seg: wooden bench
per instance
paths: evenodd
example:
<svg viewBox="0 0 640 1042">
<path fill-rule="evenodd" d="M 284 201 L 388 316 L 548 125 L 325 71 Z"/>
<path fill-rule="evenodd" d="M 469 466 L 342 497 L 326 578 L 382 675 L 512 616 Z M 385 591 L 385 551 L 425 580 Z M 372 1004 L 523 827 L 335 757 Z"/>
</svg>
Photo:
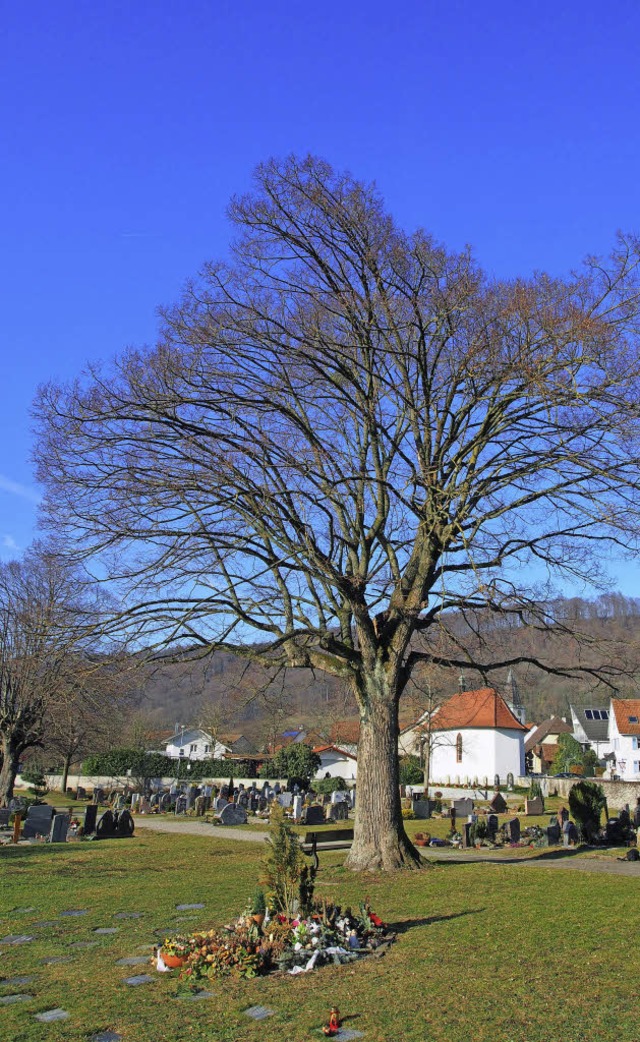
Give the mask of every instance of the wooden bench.
<svg viewBox="0 0 640 1042">
<path fill-rule="evenodd" d="M 303 852 L 313 857 L 315 870 L 319 867 L 318 850 L 326 850 L 349 849 L 352 844 L 354 836 L 353 828 L 338 829 L 307 832 L 302 840 L 301 847 Z"/>
</svg>

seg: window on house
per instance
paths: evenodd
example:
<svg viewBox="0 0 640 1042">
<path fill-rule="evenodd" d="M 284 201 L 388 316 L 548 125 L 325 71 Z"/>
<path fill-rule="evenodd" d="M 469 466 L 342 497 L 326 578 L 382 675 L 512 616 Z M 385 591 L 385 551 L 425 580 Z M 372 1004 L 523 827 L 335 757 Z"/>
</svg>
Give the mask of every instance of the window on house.
<svg viewBox="0 0 640 1042">
<path fill-rule="evenodd" d="M 593 720 L 593 710 L 589 709 L 585 709 L 585 718 L 588 720 Z"/>
<path fill-rule="evenodd" d="M 207 753 L 210 751 L 210 745 L 206 744 L 204 747 L 204 752 Z"/>
<path fill-rule="evenodd" d="M 638 738 L 639 737 L 635 736 L 632 739 L 632 749 L 637 751 L 638 747 Z"/>
<path fill-rule="evenodd" d="M 629 723 L 636 724 L 638 723 L 638 717 L 635 715 L 631 716 L 629 716 L 628 719 Z"/>
<path fill-rule="evenodd" d="M 192 743 L 190 746 L 190 751 L 191 753 L 196 752 L 197 748 L 197 743 Z"/>
<path fill-rule="evenodd" d="M 601 716 L 604 721 L 605 719 L 605 721 L 609 719 L 609 711 L 607 710 L 601 710 Z"/>
<path fill-rule="evenodd" d="M 619 748 L 619 739 L 614 737 L 613 742 L 613 746 L 614 750 L 618 750 Z"/>
<path fill-rule="evenodd" d="M 633 770 L 635 774 L 640 773 L 640 762 L 634 760 L 633 765 Z"/>
<path fill-rule="evenodd" d="M 182 747 L 179 751 L 179 756 L 182 757 L 185 755 L 184 749 Z"/>
<path fill-rule="evenodd" d="M 459 732 L 456 739 L 456 762 L 462 762 L 462 757 L 463 747 L 462 736 Z"/>
</svg>

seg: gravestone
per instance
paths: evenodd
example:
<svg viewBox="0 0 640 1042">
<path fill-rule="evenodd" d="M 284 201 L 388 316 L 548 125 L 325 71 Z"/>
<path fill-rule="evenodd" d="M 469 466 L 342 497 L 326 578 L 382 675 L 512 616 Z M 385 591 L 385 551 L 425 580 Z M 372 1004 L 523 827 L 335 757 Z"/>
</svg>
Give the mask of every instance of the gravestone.
<svg viewBox="0 0 640 1042">
<path fill-rule="evenodd" d="M 55 814 L 53 818 L 49 835 L 49 843 L 66 842 L 68 829 L 69 829 L 70 818 L 70 814 Z"/>
<path fill-rule="evenodd" d="M 138 807 L 138 813 L 143 814 L 149 814 L 151 810 L 151 805 L 150 800 L 145 797 L 142 797 L 139 802 Z"/>
<path fill-rule="evenodd" d="M 349 806 L 348 801 L 343 801 L 331 805 L 329 809 L 328 820 L 335 821 L 348 820 Z"/>
<path fill-rule="evenodd" d="M 178 815 L 186 813 L 187 805 L 187 799 L 185 795 L 182 794 L 177 796 L 175 804 L 175 814 Z"/>
<path fill-rule="evenodd" d="M 95 832 L 96 826 L 98 807 L 94 804 L 88 804 L 85 809 L 83 830 L 85 835 L 89 835 Z"/>
<path fill-rule="evenodd" d="M 93 789 L 93 802 L 99 805 L 103 802 L 105 794 L 103 789 L 100 787 L 98 787 Z"/>
<path fill-rule="evenodd" d="M 494 777 L 494 787 L 497 791 L 498 790 L 501 783 L 500 776 L 501 775 L 497 774 Z"/>
<path fill-rule="evenodd" d="M 558 824 L 562 827 L 569 818 L 569 812 L 566 807 L 562 806 L 557 813 L 557 818 Z"/>
<path fill-rule="evenodd" d="M 8 808 L 11 814 L 24 814 L 27 808 L 27 801 L 22 797 L 13 797 L 8 804 Z"/>
<path fill-rule="evenodd" d="M 170 792 L 165 792 L 161 798 L 161 808 L 163 811 L 167 811 L 171 809 L 172 803 L 172 796 Z"/>
<path fill-rule="evenodd" d="M 76 800 L 82 799 L 86 799 L 87 797 L 86 789 L 82 786 L 78 786 L 76 790 Z"/>
<path fill-rule="evenodd" d="M 464 797 L 459 799 L 452 801 L 452 807 L 455 811 L 457 817 L 466 817 L 472 813 L 473 811 L 474 804 L 472 799 L 468 797 Z"/>
<path fill-rule="evenodd" d="M 264 796 L 260 796 L 258 801 L 259 805 L 258 810 L 262 812 L 266 811 L 268 807 L 268 799 Z"/>
<path fill-rule="evenodd" d="M 204 816 L 205 808 L 205 796 L 200 796 L 195 799 L 194 804 L 195 816 L 200 817 Z"/>
<path fill-rule="evenodd" d="M 8 807 L 6 808 L 0 808 L 0 828 L 10 827 L 9 826 L 10 817 L 11 813 Z"/>
<path fill-rule="evenodd" d="M 508 843 L 519 843 L 521 830 L 519 820 L 517 817 L 506 822 L 505 827 L 507 839 Z"/>
<path fill-rule="evenodd" d="M 223 809 L 228 803 L 228 801 L 225 797 L 217 796 L 213 801 L 213 809 L 215 813 L 220 813 Z"/>
<path fill-rule="evenodd" d="M 23 827 L 23 836 L 25 839 L 37 836 L 48 836 L 50 832 L 52 819 L 54 814 L 54 808 L 47 805 L 34 805 L 29 808 Z"/>
<path fill-rule="evenodd" d="M 257 813 L 260 808 L 260 799 L 256 796 L 251 796 L 249 800 L 249 808 L 252 813 Z"/>
<path fill-rule="evenodd" d="M 131 813 L 135 813 L 138 807 L 141 798 L 139 793 L 132 793 L 131 798 Z"/>
<path fill-rule="evenodd" d="M 231 825 L 241 825 L 246 824 L 247 820 L 246 808 L 229 803 L 221 810 L 220 819 L 221 824 L 226 826 Z"/>
<path fill-rule="evenodd" d="M 493 814 L 503 814 L 507 812 L 508 806 L 506 801 L 500 792 L 496 792 L 489 803 L 489 808 Z"/>
<path fill-rule="evenodd" d="M 318 805 L 312 805 L 306 808 L 306 811 L 303 815 L 303 822 L 308 826 L 320 825 L 325 823 L 325 817 L 324 808 Z"/>
<path fill-rule="evenodd" d="M 487 830 L 488 838 L 492 841 L 494 840 L 498 830 L 499 825 L 498 816 L 495 814 L 489 814 L 487 818 Z"/>
<path fill-rule="evenodd" d="M 467 849 L 473 846 L 471 835 L 471 831 L 473 826 L 471 822 L 464 822 L 461 828 L 462 844 L 463 848 Z"/>
<path fill-rule="evenodd" d="M 292 811 L 294 820 L 299 821 L 302 815 L 303 799 L 301 795 L 294 795 L 292 803 Z"/>
<path fill-rule="evenodd" d="M 538 816 L 544 814 L 544 801 L 541 796 L 537 796 L 531 799 L 525 799 L 525 815 L 530 816 Z"/>
<path fill-rule="evenodd" d="M 415 817 L 419 819 L 427 819 L 431 817 L 431 801 L 427 799 L 417 799 L 413 801 L 412 807 Z"/>
<path fill-rule="evenodd" d="M 287 809 L 292 806 L 293 798 L 293 794 L 287 791 L 279 794 L 277 798 L 278 802 L 283 809 Z"/>
<path fill-rule="evenodd" d="M 568 820 L 562 825 L 563 845 L 566 847 L 577 844 L 579 840 L 579 835 L 578 830 L 574 822 Z"/>
<path fill-rule="evenodd" d="M 510 771 L 507 775 L 507 786 L 509 790 L 513 789 L 514 783 L 514 776 Z"/>
<path fill-rule="evenodd" d="M 560 843 L 561 835 L 561 828 L 557 821 L 554 818 L 552 824 L 548 825 L 546 830 L 547 838 L 548 845 L 557 845 Z"/>
<path fill-rule="evenodd" d="M 111 810 L 108 809 L 102 813 L 96 824 L 95 833 L 98 839 L 109 838 L 115 836 L 115 821 L 114 816 Z"/>
<path fill-rule="evenodd" d="M 119 837 L 129 837 L 133 835 L 135 826 L 134 821 L 128 810 L 122 810 L 115 821 L 116 833 Z"/>
</svg>

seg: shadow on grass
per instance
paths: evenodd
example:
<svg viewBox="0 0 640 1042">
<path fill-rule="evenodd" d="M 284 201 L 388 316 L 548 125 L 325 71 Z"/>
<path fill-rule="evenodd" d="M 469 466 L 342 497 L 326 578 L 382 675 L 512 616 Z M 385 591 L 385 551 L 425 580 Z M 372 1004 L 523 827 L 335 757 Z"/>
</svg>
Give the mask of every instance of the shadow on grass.
<svg viewBox="0 0 640 1042">
<path fill-rule="evenodd" d="M 406 920 L 396 923 L 391 923 L 387 924 L 390 930 L 398 934 L 403 934 L 416 927 L 426 926 L 441 922 L 453 920 L 471 915 L 481 914 L 487 910 L 483 907 L 445 915 L 435 915 L 418 919 Z"/>
<path fill-rule="evenodd" d="M 479 864 L 510 865 L 516 864 L 525 865 L 532 862 L 557 861 L 568 859 L 593 848 L 584 845 L 578 848 L 541 849 L 538 853 L 523 856 L 505 856 L 492 853 L 481 854 L 477 853 L 472 854 L 460 851 L 443 854 L 439 856 L 431 851 L 427 854 L 422 855 L 429 863 L 441 867 L 445 865 L 475 865 Z"/>
</svg>

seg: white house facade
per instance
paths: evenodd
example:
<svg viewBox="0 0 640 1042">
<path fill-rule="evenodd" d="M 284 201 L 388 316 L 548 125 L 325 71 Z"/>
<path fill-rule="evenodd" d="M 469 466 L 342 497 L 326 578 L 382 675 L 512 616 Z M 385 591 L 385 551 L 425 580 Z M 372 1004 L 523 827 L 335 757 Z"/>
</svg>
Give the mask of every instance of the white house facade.
<svg viewBox="0 0 640 1042">
<path fill-rule="evenodd" d="M 640 700 L 612 699 L 609 717 L 609 737 L 615 758 L 614 772 L 622 781 L 640 781 Z"/>
<path fill-rule="evenodd" d="M 319 780 L 328 777 L 339 777 L 347 781 L 355 781 L 357 777 L 357 758 L 353 753 L 333 745 L 315 747 L 314 751 L 320 758 L 321 764 L 314 777 Z"/>
<path fill-rule="evenodd" d="M 222 759 L 230 750 L 227 746 L 218 741 L 214 741 L 211 735 L 200 729 L 179 729 L 165 744 L 165 755 L 170 758 L 195 760 L 210 759 Z"/>
<path fill-rule="evenodd" d="M 525 771 L 524 740 L 527 729 L 514 714 L 505 701 L 494 689 L 484 688 L 474 691 L 460 692 L 443 704 L 433 715 L 431 719 L 429 779 L 432 784 L 468 784 L 493 785 L 496 776 L 505 784 L 508 775 L 523 776 Z"/>
</svg>

